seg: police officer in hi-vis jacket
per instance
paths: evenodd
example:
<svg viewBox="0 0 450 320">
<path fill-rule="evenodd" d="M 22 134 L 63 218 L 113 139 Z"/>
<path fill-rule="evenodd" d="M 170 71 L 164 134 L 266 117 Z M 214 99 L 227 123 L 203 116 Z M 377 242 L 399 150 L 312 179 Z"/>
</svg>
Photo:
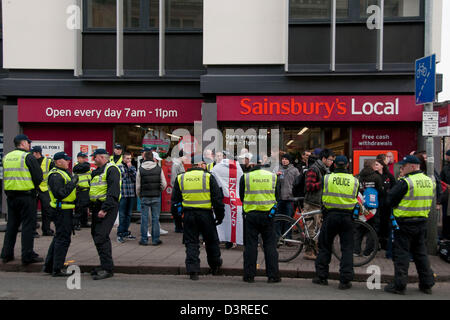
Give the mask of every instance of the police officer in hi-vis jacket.
<svg viewBox="0 0 450 320">
<path fill-rule="evenodd" d="M 403 177 L 399 179 L 398 183 L 388 192 L 387 199 L 388 205 L 393 208 L 393 214 L 398 226 L 394 231 L 393 252 L 394 272 L 394 281 L 383 289 L 387 292 L 398 294 L 405 294 L 408 276 L 408 269 L 411 257 L 411 255 L 416 267 L 419 278 L 419 288 L 423 293 L 430 294 L 435 283 L 433 274 L 427 254 L 426 240 L 427 224 L 428 215 L 431 209 L 436 187 L 435 182 L 430 178 L 420 171 L 420 161 L 416 156 L 408 155 L 400 161 Z"/>
</svg>

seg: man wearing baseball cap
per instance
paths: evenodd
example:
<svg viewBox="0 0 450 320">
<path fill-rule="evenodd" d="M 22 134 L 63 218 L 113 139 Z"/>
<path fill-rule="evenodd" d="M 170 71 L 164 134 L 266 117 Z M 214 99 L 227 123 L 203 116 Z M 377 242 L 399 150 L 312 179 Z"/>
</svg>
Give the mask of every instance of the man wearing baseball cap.
<svg viewBox="0 0 450 320">
<path fill-rule="evenodd" d="M 342 256 L 340 268 L 340 280 L 339 289 L 345 290 L 351 288 L 354 274 L 353 267 L 353 224 L 352 217 L 354 208 L 358 202 L 357 198 L 359 190 L 359 181 L 353 175 L 348 173 L 348 160 L 346 156 L 340 155 L 334 160 L 335 168 L 333 173 L 325 175 L 323 185 L 322 202 L 324 209 L 322 211 L 324 219 L 320 233 L 318 242 L 319 250 L 317 258 L 315 262 L 316 276 L 313 280 L 313 283 L 321 285 L 328 285 L 329 267 L 334 239 L 338 234 L 340 240 Z"/>
<path fill-rule="evenodd" d="M 101 265 L 93 270 L 91 274 L 94 280 L 99 280 L 108 278 L 113 276 L 113 269 L 112 248 L 111 241 L 109 236 L 114 225 L 118 212 L 121 190 L 121 172 L 118 166 L 110 160 L 108 152 L 103 149 L 96 149 L 92 155 L 94 159 L 97 169 L 92 172 L 92 178 L 89 193 L 91 203 L 90 205 L 92 216 L 91 233 L 99 255 Z"/>
<path fill-rule="evenodd" d="M 36 226 L 36 191 L 43 180 L 42 171 L 39 164 L 33 155 L 29 153 L 31 140 L 26 135 L 20 134 L 14 138 L 14 142 L 16 149 L 5 156 L 3 160 L 4 174 L 4 187 L 7 198 L 8 214 L 7 228 L 5 233 L 1 257 L 4 264 L 14 259 L 14 248 L 19 227 L 22 225 L 21 239 L 22 243 L 22 263 L 25 265 L 44 261 L 33 251 L 34 241 L 34 234 Z"/>
<path fill-rule="evenodd" d="M 118 166 L 122 164 L 123 159 L 122 152 L 123 154 L 123 149 L 122 145 L 118 144 L 115 144 L 114 147 L 113 154 L 110 158 L 110 161 L 117 165 Z"/>
<path fill-rule="evenodd" d="M 65 260 L 71 241 L 71 235 L 73 224 L 73 211 L 75 207 L 76 193 L 76 189 L 78 181 L 78 176 L 72 176 L 68 169 L 71 158 L 64 152 L 57 152 L 54 156 L 55 167 L 50 172 L 48 178 L 48 184 L 50 200 L 50 208 L 51 216 L 56 227 L 56 233 L 49 247 L 43 271 L 50 274 L 54 277 L 66 277 L 70 275 L 63 270 Z"/>
<path fill-rule="evenodd" d="M 50 218 L 49 214 L 50 202 L 50 198 L 48 190 L 48 175 L 50 171 L 54 166 L 51 159 L 46 157 L 42 155 L 42 146 L 34 146 L 30 151 L 37 160 L 41 167 L 43 174 L 43 180 L 37 191 L 38 196 L 36 201 L 41 203 L 42 232 L 42 236 L 54 236 L 54 231 L 50 227 Z"/>
<path fill-rule="evenodd" d="M 75 210 L 75 230 L 79 230 L 82 228 L 87 228 L 91 226 L 88 222 L 88 212 L 90 201 L 89 197 L 89 193 L 91 177 L 91 167 L 89 162 L 87 153 L 79 152 L 77 155 L 77 162 L 73 168 L 73 173 L 78 176 L 79 179 L 77 187 L 77 198 Z"/>
<path fill-rule="evenodd" d="M 399 228 L 394 230 L 393 253 L 394 271 L 394 281 L 387 285 L 384 289 L 386 292 L 404 295 L 405 293 L 408 279 L 408 270 L 411 254 L 415 264 L 419 278 L 419 290 L 427 294 L 432 294 L 431 289 L 435 283 L 433 274 L 427 254 L 426 240 L 427 222 L 429 213 L 431 209 L 436 189 L 436 185 L 433 180 L 420 171 L 420 161 L 415 155 L 408 155 L 399 163 L 402 167 L 403 177 L 399 179 L 398 183 L 388 192 L 387 199 L 387 203 L 393 210 L 393 214 L 397 223 Z"/>
</svg>

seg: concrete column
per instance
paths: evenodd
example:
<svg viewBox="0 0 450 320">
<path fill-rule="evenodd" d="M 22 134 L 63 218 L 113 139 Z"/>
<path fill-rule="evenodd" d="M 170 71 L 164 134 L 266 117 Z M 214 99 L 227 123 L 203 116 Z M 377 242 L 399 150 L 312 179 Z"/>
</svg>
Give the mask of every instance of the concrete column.
<svg viewBox="0 0 450 320">
<path fill-rule="evenodd" d="M 18 106 L 5 105 L 3 108 L 3 131 L 4 129 L 3 136 L 3 149 L 4 155 L 14 150 L 15 148 L 13 141 L 15 136 L 21 133 L 21 129 L 18 120 Z M 2 213 L 6 215 L 7 211 L 6 196 L 4 192 L 2 192 Z M 3 188 L 4 191 L 4 185 Z"/>
<path fill-rule="evenodd" d="M 202 132 L 203 138 L 205 133 L 208 129 L 216 129 L 218 128 L 217 119 L 217 104 L 215 103 L 202 103 Z M 203 150 L 214 140 L 208 140 L 202 139 L 202 148 Z"/>
</svg>

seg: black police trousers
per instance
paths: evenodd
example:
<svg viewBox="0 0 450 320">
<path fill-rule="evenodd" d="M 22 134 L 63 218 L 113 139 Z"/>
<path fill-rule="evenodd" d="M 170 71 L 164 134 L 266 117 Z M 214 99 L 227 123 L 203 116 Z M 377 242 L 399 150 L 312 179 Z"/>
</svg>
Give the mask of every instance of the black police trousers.
<svg viewBox="0 0 450 320">
<path fill-rule="evenodd" d="M 200 257 L 199 259 L 200 252 L 199 235 L 202 234 L 207 255 L 207 260 L 208 264 L 211 268 L 220 267 L 222 264 L 221 254 L 219 246 L 219 240 L 215 223 L 212 211 L 202 210 L 185 210 L 184 213 L 183 223 L 184 225 L 183 242 L 186 248 L 186 259 L 185 261 L 187 272 L 200 272 Z"/>
<path fill-rule="evenodd" d="M 354 276 L 353 263 L 354 231 L 354 227 L 351 213 L 336 212 L 330 211 L 324 215 L 324 221 L 320 232 L 318 245 L 319 251 L 317 258 L 315 262 L 316 274 L 320 279 L 328 279 L 329 273 L 329 266 L 331 259 L 333 242 L 335 237 L 339 234 L 342 255 L 340 263 L 340 283 L 346 283 L 352 281 Z"/>
<path fill-rule="evenodd" d="M 427 253 L 426 243 L 427 221 L 403 222 L 397 219 L 399 230 L 394 230 L 393 253 L 393 258 L 395 273 L 395 278 L 394 282 L 397 289 L 402 290 L 406 288 L 408 276 L 408 271 L 411 255 L 414 261 L 419 278 L 419 287 L 426 289 L 431 288 L 435 283 L 432 269 L 431 269 Z"/>
<path fill-rule="evenodd" d="M 90 203 L 89 193 L 89 189 L 87 190 L 81 191 L 77 191 L 76 199 L 75 216 L 75 225 L 86 225 L 88 222 L 88 210 Z"/>
<path fill-rule="evenodd" d="M 22 253 L 22 262 L 26 263 L 32 260 L 34 255 L 33 246 L 34 248 L 34 234 L 36 227 L 36 197 L 34 192 L 30 192 L 29 194 L 7 196 L 8 216 L 7 227 L 4 239 L 3 248 L 1 254 L 1 258 L 14 258 L 14 251 L 18 230 L 22 223 L 21 239 Z"/>
<path fill-rule="evenodd" d="M 260 213 L 249 212 L 244 215 L 244 278 L 251 278 L 256 276 L 257 266 L 258 244 L 258 235 L 261 234 L 263 242 L 265 262 L 266 266 L 266 274 L 268 278 L 279 278 L 278 253 L 276 246 L 277 241 L 277 237 L 273 218 L 270 218 L 266 212 L 258 212 Z"/>
<path fill-rule="evenodd" d="M 107 213 L 104 218 L 99 218 L 97 213 L 101 210 L 102 202 L 97 201 L 91 205 L 92 215 L 91 234 L 99 256 L 101 268 L 106 271 L 112 272 L 114 266 L 112 256 L 112 246 L 111 241 L 109 236 L 114 225 L 118 212 L 118 204 L 114 207 L 115 208 Z"/>
<path fill-rule="evenodd" d="M 50 196 L 48 191 L 43 192 L 40 190 L 38 190 L 38 196 L 37 201 L 40 201 L 41 205 L 41 214 L 42 224 L 41 228 L 43 233 L 49 233 L 50 231 L 51 215 L 50 208 L 51 210 L 50 201 L 51 201 Z"/>
<path fill-rule="evenodd" d="M 45 271 L 49 272 L 58 272 L 62 270 L 71 241 L 71 236 L 73 224 L 73 209 L 57 210 L 50 207 L 49 211 L 51 219 L 54 223 L 56 228 L 54 237 L 49 247 L 47 255 L 45 262 Z"/>
</svg>

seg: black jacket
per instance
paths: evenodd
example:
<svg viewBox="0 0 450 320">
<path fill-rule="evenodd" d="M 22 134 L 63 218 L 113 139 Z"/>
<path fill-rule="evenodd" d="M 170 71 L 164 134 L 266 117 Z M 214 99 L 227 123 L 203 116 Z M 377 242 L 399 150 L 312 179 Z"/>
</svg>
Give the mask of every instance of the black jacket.
<svg viewBox="0 0 450 320">
<path fill-rule="evenodd" d="M 242 203 L 244 203 L 245 193 L 245 180 L 244 175 L 243 175 L 240 180 L 239 191 L 239 196 Z M 277 176 L 277 180 L 275 190 L 275 196 L 277 203 L 280 199 L 281 195 L 281 187 L 280 180 Z M 260 166 L 256 166 L 249 171 L 251 172 L 257 170 L 265 170 Z M 253 211 L 256 213 L 259 213 L 255 211 Z"/>
<path fill-rule="evenodd" d="M 360 173 L 358 177 L 362 189 L 363 189 L 371 187 L 375 188 L 378 192 L 379 199 L 385 195 L 384 192 L 384 185 L 382 175 L 375 171 L 371 168 L 364 168 Z"/>
<path fill-rule="evenodd" d="M 215 215 L 217 220 L 222 221 L 225 215 L 225 209 L 223 201 L 223 193 L 213 175 L 210 175 L 210 191 L 212 206 Z M 182 193 L 177 178 L 172 192 L 171 202 L 172 204 L 171 209 L 172 215 L 177 216 L 177 207 L 174 205 L 180 203 L 183 201 Z M 202 211 L 211 212 L 211 210 L 205 209 L 200 209 L 186 208 L 182 210 Z M 187 170 L 187 172 L 195 170 L 207 171 L 200 168 L 192 168 Z"/>
<path fill-rule="evenodd" d="M 49 189 L 57 200 L 61 200 L 65 198 L 70 195 L 71 192 L 76 188 L 77 184 L 76 182 L 71 181 L 66 184 L 64 179 L 60 174 L 56 173 L 50 175 L 48 182 Z M 69 176 L 71 179 L 72 177 L 71 173 L 67 170 L 61 168 L 57 168 L 60 170 L 66 172 Z"/>
<path fill-rule="evenodd" d="M 162 169 L 157 164 L 155 167 L 149 170 L 144 169 L 142 165 L 139 169 L 140 176 L 141 178 L 140 197 L 159 197 L 161 194 L 160 186 L 161 184 L 161 173 Z"/>
<path fill-rule="evenodd" d="M 110 212 L 117 209 L 119 198 L 121 192 L 120 187 L 120 169 L 114 167 L 108 170 L 106 178 L 107 182 L 107 192 L 106 201 L 102 202 L 101 209 L 102 210 L 109 213 Z M 92 178 L 104 172 L 106 165 L 100 167 L 95 170 L 91 173 Z"/>
<path fill-rule="evenodd" d="M 81 174 L 85 173 L 90 172 L 90 164 L 89 162 L 85 162 L 81 164 L 81 163 L 76 164 L 73 168 L 73 173 L 77 174 Z"/>
</svg>

